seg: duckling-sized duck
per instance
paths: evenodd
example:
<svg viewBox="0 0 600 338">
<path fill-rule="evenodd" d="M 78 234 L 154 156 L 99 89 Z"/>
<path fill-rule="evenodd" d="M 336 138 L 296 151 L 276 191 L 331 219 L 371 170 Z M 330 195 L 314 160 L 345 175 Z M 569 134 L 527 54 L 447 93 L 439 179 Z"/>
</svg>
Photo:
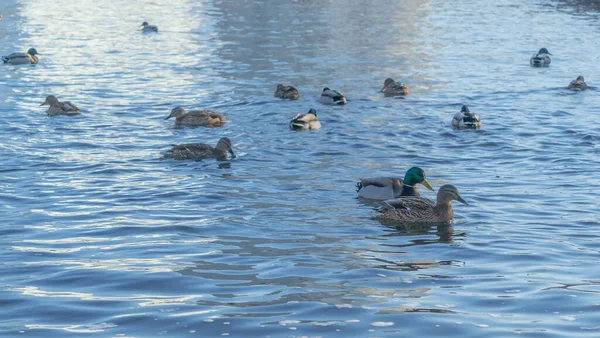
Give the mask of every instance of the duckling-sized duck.
<svg viewBox="0 0 600 338">
<path fill-rule="evenodd" d="M 326 87 L 322 91 L 319 102 L 323 104 L 332 105 L 344 105 L 347 103 L 346 98 L 342 93 L 336 90 L 332 90 Z"/>
<path fill-rule="evenodd" d="M 228 137 L 222 137 L 217 144 L 215 148 L 207 144 L 193 143 L 175 145 L 171 150 L 167 151 L 164 155 L 165 158 L 172 158 L 176 160 L 200 160 L 206 158 L 215 158 L 218 160 L 227 160 L 227 152 L 231 153 L 231 158 L 235 158 L 236 156 L 232 149 L 232 143 Z"/>
<path fill-rule="evenodd" d="M 384 84 L 380 91 L 384 93 L 385 96 L 389 96 L 408 95 L 409 93 L 409 89 L 405 84 L 400 82 L 396 82 L 391 78 L 387 78 L 384 82 Z"/>
<path fill-rule="evenodd" d="M 47 111 L 47 116 L 50 117 L 58 115 L 63 115 L 72 116 L 80 114 L 80 110 L 75 105 L 68 101 L 61 102 L 53 95 L 49 95 L 45 100 L 40 106 L 46 105 L 50 106 Z"/>
<path fill-rule="evenodd" d="M 469 205 L 459 194 L 458 190 L 454 185 L 448 184 L 441 186 L 437 194 L 437 203 L 429 199 L 417 197 L 408 197 L 389 200 L 384 202 L 382 212 L 379 216 L 379 220 L 396 223 L 447 223 L 453 220 L 454 214 L 451 201 L 456 200 L 464 204 Z"/>
<path fill-rule="evenodd" d="M 584 77 L 582 76 L 578 76 L 575 80 L 571 81 L 569 85 L 568 84 L 568 89 L 575 90 L 584 90 L 588 89 L 588 87 L 584 80 Z"/>
<path fill-rule="evenodd" d="M 317 113 L 315 109 L 311 109 L 305 114 L 299 114 L 295 117 L 294 117 L 290 123 L 290 129 L 298 131 L 307 130 L 315 130 L 321 128 L 321 124 L 317 117 Z"/>
<path fill-rule="evenodd" d="M 542 48 L 537 52 L 539 53 L 534 54 L 530 60 L 530 62 L 531 66 L 536 67 L 547 67 L 550 65 L 551 61 L 550 55 L 552 55 L 546 48 Z"/>
<path fill-rule="evenodd" d="M 365 178 L 362 179 L 356 184 L 358 196 L 362 198 L 377 200 L 386 200 L 396 198 L 403 196 L 414 196 L 419 197 L 420 195 L 415 185 L 419 183 L 423 185 L 430 190 L 434 190 L 433 188 L 427 180 L 424 170 L 418 167 L 411 167 L 406 173 L 403 181 L 402 179 L 387 177 Z"/>
<path fill-rule="evenodd" d="M 290 85 L 286 85 L 278 84 L 275 92 L 274 96 L 279 98 L 293 100 L 297 100 L 300 98 L 300 94 L 298 90 L 294 86 Z"/>
<path fill-rule="evenodd" d="M 141 27 L 143 27 L 142 30 L 142 32 L 158 32 L 158 30 L 157 26 L 153 25 L 151 25 L 147 22 L 146 21 L 142 23 Z"/>
<path fill-rule="evenodd" d="M 210 110 L 194 110 L 186 113 L 185 109 L 181 107 L 175 107 L 171 112 L 169 116 L 164 119 L 166 120 L 172 117 L 176 117 L 175 126 L 196 126 L 219 127 L 223 126 L 227 121 L 223 115 Z"/>
<path fill-rule="evenodd" d="M 2 56 L 2 61 L 6 64 L 18 65 L 23 64 L 36 64 L 40 61 L 36 55 L 40 55 L 35 48 L 31 48 L 25 53 L 13 53 L 6 56 Z"/>
<path fill-rule="evenodd" d="M 459 129 L 479 129 L 481 126 L 481 122 L 480 117 L 476 114 L 470 112 L 469 108 L 465 105 L 463 105 L 460 112 L 456 114 L 453 118 L 452 122 L 452 126 Z"/>
</svg>

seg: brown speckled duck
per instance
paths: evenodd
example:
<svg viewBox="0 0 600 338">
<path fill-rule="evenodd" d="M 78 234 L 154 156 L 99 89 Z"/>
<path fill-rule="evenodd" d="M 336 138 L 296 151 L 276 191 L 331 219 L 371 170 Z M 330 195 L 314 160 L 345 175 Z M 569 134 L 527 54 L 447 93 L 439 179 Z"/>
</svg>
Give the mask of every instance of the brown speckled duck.
<svg viewBox="0 0 600 338">
<path fill-rule="evenodd" d="M 569 85 L 568 84 L 568 89 L 575 90 L 584 90 L 588 89 L 588 87 L 584 80 L 584 77 L 582 76 L 578 76 L 575 80 L 571 81 Z"/>
<path fill-rule="evenodd" d="M 223 115 L 210 110 L 194 110 L 186 113 L 185 109 L 181 107 L 175 107 L 171 112 L 169 116 L 164 119 L 166 120 L 172 117 L 176 117 L 175 126 L 196 126 L 219 127 L 223 126 L 227 121 Z"/>
<path fill-rule="evenodd" d="M 274 96 L 279 98 L 293 100 L 297 100 L 300 98 L 300 94 L 298 90 L 294 86 L 290 85 L 286 85 L 278 84 L 275 92 Z"/>
<path fill-rule="evenodd" d="M 164 158 L 172 158 L 176 160 L 200 160 L 206 158 L 215 158 L 218 160 L 227 160 L 227 152 L 231 153 L 231 158 L 235 158 L 235 154 L 232 149 L 232 143 L 230 139 L 226 137 L 222 137 L 217 144 L 215 148 L 207 144 L 192 143 L 176 145 L 164 154 Z"/>
<path fill-rule="evenodd" d="M 380 91 L 384 93 L 385 96 L 389 96 L 408 95 L 409 93 L 409 89 L 405 84 L 400 82 L 396 82 L 391 78 L 387 78 L 384 82 L 384 84 Z"/>
<path fill-rule="evenodd" d="M 49 95 L 45 100 L 40 106 L 46 105 L 50 106 L 47 111 L 47 116 L 51 117 L 58 115 L 63 115 L 72 116 L 80 114 L 80 109 L 68 101 L 61 102 L 53 95 Z"/>
</svg>

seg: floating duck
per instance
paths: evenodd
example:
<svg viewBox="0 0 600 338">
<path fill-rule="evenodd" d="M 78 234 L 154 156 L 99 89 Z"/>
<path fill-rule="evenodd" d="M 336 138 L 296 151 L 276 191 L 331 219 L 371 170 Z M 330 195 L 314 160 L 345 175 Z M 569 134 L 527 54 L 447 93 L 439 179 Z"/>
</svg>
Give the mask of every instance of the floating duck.
<svg viewBox="0 0 600 338">
<path fill-rule="evenodd" d="M 387 177 L 365 178 L 362 179 L 356 184 L 358 196 L 362 198 L 378 200 L 384 200 L 396 198 L 403 196 L 414 196 L 419 197 L 420 195 L 415 186 L 416 184 L 420 183 L 430 190 L 434 190 L 433 188 L 427 180 L 424 170 L 418 167 L 411 167 L 406 173 L 403 181 L 402 179 Z"/>
<path fill-rule="evenodd" d="M 454 185 L 447 184 L 440 187 L 437 196 L 437 203 L 429 199 L 417 197 L 407 197 L 394 199 L 385 201 L 379 219 L 383 221 L 397 223 L 447 223 L 453 220 L 454 214 L 451 201 L 456 200 L 464 204 L 469 205 L 459 194 L 458 190 Z"/>
<path fill-rule="evenodd" d="M 7 56 L 2 56 L 2 60 L 4 63 L 16 65 L 23 64 L 37 64 L 39 60 L 36 55 L 40 55 L 35 48 L 31 48 L 25 53 L 13 53 Z"/>
<path fill-rule="evenodd" d="M 299 114 L 295 117 L 294 117 L 290 123 L 290 129 L 298 131 L 305 130 L 315 130 L 321 128 L 321 124 L 317 117 L 317 113 L 315 109 L 311 109 L 305 114 Z"/>
<path fill-rule="evenodd" d="M 181 107 L 175 107 L 171 112 L 169 116 L 164 119 L 166 120 L 172 117 L 176 117 L 175 126 L 196 126 L 219 127 L 223 126 L 227 121 L 223 115 L 210 110 L 194 110 L 186 113 L 185 109 Z"/>
<path fill-rule="evenodd" d="M 275 92 L 274 96 L 279 98 L 293 100 L 297 100 L 301 97 L 299 92 L 294 86 L 290 85 L 286 85 L 278 84 Z"/>
<path fill-rule="evenodd" d="M 583 90 L 588 89 L 588 87 L 584 80 L 584 77 L 582 76 L 578 76 L 575 80 L 571 81 L 569 85 L 568 84 L 568 89 L 575 90 Z"/>
<path fill-rule="evenodd" d="M 387 78 L 384 82 L 384 84 L 380 91 L 383 92 L 385 96 L 389 96 L 408 95 L 409 91 L 409 89 L 405 84 L 400 82 L 396 82 L 391 78 Z"/>
<path fill-rule="evenodd" d="M 158 30 L 157 26 L 148 24 L 148 22 L 143 22 L 141 26 L 142 28 L 143 26 L 142 31 L 145 32 L 158 32 Z"/>
<path fill-rule="evenodd" d="M 332 90 L 326 87 L 327 88 L 324 88 L 321 94 L 319 102 L 323 104 L 334 105 L 345 105 L 347 102 L 345 96 L 340 92 L 336 90 Z"/>
<path fill-rule="evenodd" d="M 63 115 L 72 116 L 80 114 L 80 109 L 68 101 L 61 102 L 53 95 L 49 95 L 45 100 L 40 106 L 46 105 L 50 106 L 47 111 L 47 116 L 51 117 L 58 115 Z"/>
<path fill-rule="evenodd" d="M 232 144 L 230 139 L 226 137 L 222 137 L 217 144 L 215 148 L 207 144 L 195 143 L 182 144 L 173 146 L 173 148 L 164 154 L 164 158 L 172 158 L 176 160 L 200 160 L 206 158 L 215 158 L 218 160 L 227 160 L 227 152 L 231 153 L 231 158 L 235 158 L 235 154 L 232 149 Z"/>
<path fill-rule="evenodd" d="M 549 51 L 545 48 L 541 48 L 538 52 L 538 53 L 534 54 L 530 60 L 530 62 L 531 66 L 538 67 L 547 67 L 550 65 L 551 61 L 550 55 Z"/>
<path fill-rule="evenodd" d="M 463 105 L 460 112 L 456 114 L 453 118 L 452 122 L 452 126 L 459 129 L 479 129 L 481 126 L 481 122 L 480 117 L 476 114 L 470 112 L 469 108 L 465 105 Z"/>
</svg>

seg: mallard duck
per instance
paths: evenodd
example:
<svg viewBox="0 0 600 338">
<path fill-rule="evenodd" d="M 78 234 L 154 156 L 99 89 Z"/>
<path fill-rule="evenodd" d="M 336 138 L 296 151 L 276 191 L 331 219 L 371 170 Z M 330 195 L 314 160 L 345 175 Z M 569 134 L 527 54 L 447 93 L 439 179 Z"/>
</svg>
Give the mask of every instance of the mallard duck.
<svg viewBox="0 0 600 338">
<path fill-rule="evenodd" d="M 345 105 L 347 102 L 345 97 L 343 94 L 336 90 L 332 90 L 326 87 L 322 91 L 319 102 L 323 104 L 334 105 Z"/>
<path fill-rule="evenodd" d="M 534 54 L 530 60 L 530 64 L 535 67 L 547 67 L 550 65 L 551 61 L 550 55 L 549 51 L 545 48 L 541 48 L 538 52 L 538 53 Z"/>
<path fill-rule="evenodd" d="M 479 129 L 481 126 L 481 122 L 480 117 L 476 114 L 470 112 L 469 108 L 465 105 L 463 105 L 460 112 L 456 114 L 453 118 L 452 123 L 453 127 L 460 129 Z"/>
<path fill-rule="evenodd" d="M 278 84 L 275 92 L 274 96 L 279 98 L 293 100 L 297 100 L 301 97 L 299 92 L 294 86 L 290 85 L 286 85 Z"/>
<path fill-rule="evenodd" d="M 40 61 L 36 55 L 40 55 L 35 48 L 31 48 L 25 53 L 13 53 L 6 56 L 2 56 L 2 60 L 4 63 L 16 65 L 23 64 L 36 64 Z"/>
<path fill-rule="evenodd" d="M 454 185 L 446 184 L 439 188 L 437 195 L 437 203 L 429 199 L 417 197 L 405 197 L 385 201 L 382 208 L 382 212 L 379 216 L 379 220 L 397 223 L 446 223 L 452 221 L 454 214 L 451 203 L 452 200 L 456 200 L 464 204 L 468 204 L 459 194 L 458 190 Z"/>
<path fill-rule="evenodd" d="M 571 81 L 569 85 L 568 84 L 568 89 L 575 90 L 583 90 L 588 89 L 588 87 L 584 80 L 584 77 L 582 76 L 578 76 L 575 80 Z"/>
<path fill-rule="evenodd" d="M 315 130 L 321 128 L 321 123 L 318 121 L 316 109 L 311 109 L 305 114 L 298 114 L 291 120 L 290 125 L 290 129 L 298 131 L 305 130 Z"/>
<path fill-rule="evenodd" d="M 164 119 L 166 120 L 172 117 L 176 117 L 175 126 L 198 126 L 219 127 L 224 125 L 227 121 L 223 115 L 210 110 L 194 110 L 186 113 L 185 109 L 181 107 L 175 107 L 171 112 L 169 116 Z"/>
<path fill-rule="evenodd" d="M 157 26 L 148 24 L 148 22 L 143 22 L 141 26 L 142 28 L 143 26 L 142 31 L 145 32 L 158 32 L 158 30 Z"/>
<path fill-rule="evenodd" d="M 427 180 L 425 173 L 420 167 L 411 167 L 406 173 L 403 181 L 402 179 L 387 177 L 365 178 L 362 179 L 356 184 L 358 196 L 362 198 L 378 200 L 384 200 L 396 198 L 403 196 L 415 196 L 419 197 L 420 195 L 415 186 L 416 184 L 421 183 L 427 188 L 433 191 L 434 190 Z"/>
<path fill-rule="evenodd" d="M 406 95 L 409 93 L 409 89 L 405 84 L 400 82 L 396 82 L 391 78 L 387 78 L 384 82 L 384 84 L 380 91 L 384 93 L 385 96 L 391 96 Z"/>
<path fill-rule="evenodd" d="M 63 115 L 72 116 L 80 114 L 80 109 L 68 101 L 61 102 L 53 95 L 49 95 L 45 100 L 40 106 L 46 105 L 50 106 L 47 111 L 47 116 L 51 117 L 58 115 Z"/>
<path fill-rule="evenodd" d="M 198 160 L 206 158 L 215 158 L 218 160 L 227 160 L 227 152 L 231 153 L 231 158 L 235 158 L 235 154 L 232 149 L 232 144 L 230 139 L 226 137 L 222 137 L 217 144 L 215 148 L 207 144 L 192 143 L 176 145 L 164 154 L 164 158 L 172 158 L 176 160 Z"/>
</svg>

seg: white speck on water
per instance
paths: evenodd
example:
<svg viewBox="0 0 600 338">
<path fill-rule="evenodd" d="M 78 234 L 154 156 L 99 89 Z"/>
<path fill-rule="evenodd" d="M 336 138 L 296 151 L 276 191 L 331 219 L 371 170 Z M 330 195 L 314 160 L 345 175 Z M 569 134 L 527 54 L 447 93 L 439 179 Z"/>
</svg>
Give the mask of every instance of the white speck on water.
<svg viewBox="0 0 600 338">
<path fill-rule="evenodd" d="M 394 324 L 394 322 L 375 322 L 371 323 L 371 326 L 380 327 L 386 327 L 393 326 Z"/>
<path fill-rule="evenodd" d="M 203 322 L 207 323 L 211 323 L 215 321 L 212 319 L 204 319 Z"/>
<path fill-rule="evenodd" d="M 377 274 L 378 277 L 382 277 L 383 278 L 388 277 L 384 274 Z"/>
<path fill-rule="evenodd" d="M 361 321 L 358 319 L 349 319 L 351 320 L 347 320 L 344 322 L 349 323 L 358 323 Z"/>
<path fill-rule="evenodd" d="M 289 324 L 297 324 L 302 323 L 298 320 L 283 320 L 278 322 L 279 324 L 280 325 L 285 326 Z"/>
<path fill-rule="evenodd" d="M 487 328 L 490 326 L 486 324 L 475 324 L 475 326 L 482 328 Z"/>
<path fill-rule="evenodd" d="M 559 317 L 561 320 L 570 321 L 575 321 L 576 319 L 576 317 L 574 316 L 561 316 Z"/>
</svg>

